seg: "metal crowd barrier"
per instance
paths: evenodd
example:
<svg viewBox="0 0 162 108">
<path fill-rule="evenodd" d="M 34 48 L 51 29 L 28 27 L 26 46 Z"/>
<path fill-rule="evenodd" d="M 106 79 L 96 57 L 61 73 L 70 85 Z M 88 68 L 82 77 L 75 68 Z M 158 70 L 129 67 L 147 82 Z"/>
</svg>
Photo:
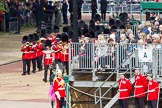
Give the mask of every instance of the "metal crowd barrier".
<svg viewBox="0 0 162 108">
<path fill-rule="evenodd" d="M 18 24 L 19 22 L 17 17 L 11 17 L 9 20 L 9 33 L 12 34 L 13 33 L 17 33 L 18 31 Z"/>
<path fill-rule="evenodd" d="M 147 53 L 152 52 L 152 61 L 147 61 L 149 60 L 143 61 L 141 63 L 141 56 L 145 56 L 145 53 L 141 53 L 141 45 L 137 44 L 126 44 L 122 43 L 118 44 L 109 44 L 105 43 L 101 44 L 89 43 L 84 44 L 78 43 L 70 43 L 70 47 L 69 47 L 71 51 L 69 55 L 70 56 L 69 61 L 70 67 L 70 71 L 68 72 L 74 72 L 72 71 L 76 69 L 83 70 L 96 70 L 94 71 L 101 70 L 113 70 L 117 68 L 121 65 L 123 66 L 121 66 L 120 70 L 124 70 L 129 69 L 127 68 L 134 69 L 135 67 L 139 67 L 143 68 L 140 70 L 145 74 L 148 70 L 153 68 L 153 73 L 157 73 L 156 74 L 161 76 L 162 74 L 162 60 L 161 62 L 162 56 L 162 45 L 158 45 L 161 47 L 156 49 L 154 45 L 142 45 L 142 51 L 145 51 L 146 48 L 146 56 L 150 58 L 149 53 L 147 56 Z M 124 61 L 125 61 L 124 64 L 122 64 L 123 62 Z M 139 55 L 140 52 L 140 57 Z"/>
<path fill-rule="evenodd" d="M 111 13 L 122 12 L 126 12 L 130 14 L 134 13 L 138 13 L 139 15 L 140 11 L 140 4 L 126 4 L 122 3 L 124 4 L 119 4 L 119 5 L 112 2 L 113 3 L 109 3 L 107 7 L 107 13 Z M 82 13 L 91 13 L 91 4 L 89 3 L 83 3 L 82 8 Z M 98 13 L 100 13 L 100 4 L 98 4 Z"/>
</svg>

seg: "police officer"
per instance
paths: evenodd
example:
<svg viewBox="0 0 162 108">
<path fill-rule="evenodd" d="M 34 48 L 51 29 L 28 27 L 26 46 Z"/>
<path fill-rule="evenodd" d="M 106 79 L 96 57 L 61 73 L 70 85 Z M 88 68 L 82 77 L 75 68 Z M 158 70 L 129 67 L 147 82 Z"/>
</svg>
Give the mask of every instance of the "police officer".
<svg viewBox="0 0 162 108">
<path fill-rule="evenodd" d="M 128 108 L 128 98 L 132 90 L 132 86 L 129 80 L 130 79 L 125 78 L 124 73 L 122 72 L 119 73 L 120 79 L 119 78 L 118 83 L 119 91 L 118 89 L 119 93 L 119 104 L 120 108 Z"/>
<path fill-rule="evenodd" d="M 134 88 L 134 92 L 135 104 L 135 108 L 144 108 L 145 107 L 144 102 L 145 93 L 147 90 L 147 81 L 145 76 L 141 74 L 140 69 L 141 68 L 135 68 L 135 74 L 134 81 L 135 83 Z"/>
<path fill-rule="evenodd" d="M 147 92 L 149 92 L 147 94 L 148 108 L 157 108 L 157 101 L 159 93 L 159 87 L 158 83 L 154 80 L 153 79 L 153 75 L 151 74 L 147 74 L 147 80 L 149 81 L 148 84 L 148 88 Z"/>
</svg>

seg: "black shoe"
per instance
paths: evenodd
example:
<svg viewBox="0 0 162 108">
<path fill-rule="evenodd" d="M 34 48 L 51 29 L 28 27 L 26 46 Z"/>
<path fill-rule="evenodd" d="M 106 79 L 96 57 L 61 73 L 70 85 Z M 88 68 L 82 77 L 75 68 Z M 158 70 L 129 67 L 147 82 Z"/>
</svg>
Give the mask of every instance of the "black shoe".
<svg viewBox="0 0 162 108">
<path fill-rule="evenodd" d="M 37 70 L 42 71 L 41 67 L 40 69 Z"/>
<path fill-rule="evenodd" d="M 29 75 L 30 75 L 30 72 L 26 73 Z"/>
<path fill-rule="evenodd" d="M 23 73 L 22 76 L 23 76 L 27 74 Z"/>
<path fill-rule="evenodd" d="M 47 80 L 45 79 L 41 79 L 45 82 L 47 82 Z"/>
<path fill-rule="evenodd" d="M 32 71 L 32 73 L 36 73 L 36 71 Z"/>
</svg>

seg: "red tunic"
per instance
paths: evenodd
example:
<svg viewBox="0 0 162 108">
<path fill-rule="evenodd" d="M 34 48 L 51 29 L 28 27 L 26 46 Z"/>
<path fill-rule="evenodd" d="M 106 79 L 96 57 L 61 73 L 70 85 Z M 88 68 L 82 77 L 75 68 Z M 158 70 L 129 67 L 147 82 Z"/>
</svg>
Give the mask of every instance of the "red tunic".
<svg viewBox="0 0 162 108">
<path fill-rule="evenodd" d="M 36 54 L 37 48 L 37 44 L 33 44 L 35 45 L 32 45 L 31 55 L 31 59 L 35 59 L 37 57 Z"/>
<path fill-rule="evenodd" d="M 124 79 L 120 79 L 118 80 L 119 90 L 119 99 L 127 99 L 129 96 L 131 92 L 132 88 L 132 86 L 129 80 L 125 78 Z"/>
<path fill-rule="evenodd" d="M 137 74 L 134 78 L 135 82 L 135 86 L 133 87 L 135 87 L 134 92 L 134 97 L 144 97 L 145 95 L 145 93 L 147 89 L 147 82 L 146 77 L 140 74 L 138 76 Z"/>
<path fill-rule="evenodd" d="M 30 46 L 28 46 L 24 44 L 24 45 L 21 46 L 21 52 L 23 52 L 22 57 L 22 59 L 31 59 L 31 53 L 32 47 Z"/>
<path fill-rule="evenodd" d="M 57 41 L 56 40 L 55 36 L 51 35 L 47 35 L 49 36 L 46 36 L 46 40 L 50 40 L 51 42 L 51 44 L 53 44 Z"/>
<path fill-rule="evenodd" d="M 55 43 L 52 47 L 52 49 L 55 53 L 54 56 L 55 54 L 55 59 L 60 59 L 61 57 L 61 52 L 62 46 L 57 43 L 56 45 Z"/>
<path fill-rule="evenodd" d="M 62 46 L 61 55 L 61 61 L 64 62 L 68 62 L 68 43 L 66 43 Z"/>
<path fill-rule="evenodd" d="M 148 82 L 148 90 L 147 99 L 148 101 L 153 100 L 157 100 L 159 92 L 159 87 L 158 83 L 153 80 L 152 80 Z"/>
<path fill-rule="evenodd" d="M 50 50 L 47 50 L 43 51 L 43 57 L 44 65 L 50 65 L 52 62 L 53 57 L 52 56 L 52 51 Z"/>
<path fill-rule="evenodd" d="M 42 48 L 43 50 L 43 47 L 41 43 L 37 43 L 37 47 L 36 56 L 39 57 L 43 55 Z"/>
<path fill-rule="evenodd" d="M 62 77 L 56 77 L 54 80 L 54 92 L 57 92 L 58 91 L 60 95 L 60 97 L 64 97 L 62 98 L 66 97 L 65 92 L 65 83 Z"/>
</svg>

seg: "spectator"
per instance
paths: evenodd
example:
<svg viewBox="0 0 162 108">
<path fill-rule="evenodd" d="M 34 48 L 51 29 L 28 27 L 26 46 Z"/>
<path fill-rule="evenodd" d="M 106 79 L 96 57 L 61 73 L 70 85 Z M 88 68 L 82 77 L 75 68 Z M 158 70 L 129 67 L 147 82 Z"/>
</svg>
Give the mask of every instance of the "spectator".
<svg viewBox="0 0 162 108">
<path fill-rule="evenodd" d="M 82 19 L 82 14 L 81 16 L 82 13 L 81 12 L 82 4 L 85 2 L 82 0 L 77 0 L 78 6 L 78 20 Z"/>
<path fill-rule="evenodd" d="M 95 0 L 91 0 L 91 6 L 92 14 L 91 19 L 95 19 L 94 18 L 97 12 L 97 7 L 98 9 L 97 5 L 97 1 Z"/>
<path fill-rule="evenodd" d="M 106 16 L 107 6 L 107 0 L 102 0 L 100 1 L 101 7 L 101 15 L 102 21 L 105 21 L 106 20 Z"/>
<path fill-rule="evenodd" d="M 52 82 L 51 81 L 50 86 L 48 94 L 49 99 L 51 103 L 52 108 L 55 108 L 56 105 L 55 104 L 56 97 L 55 96 L 54 91 L 53 87 L 54 89 L 53 79 Z"/>
<path fill-rule="evenodd" d="M 63 20 L 63 24 L 68 24 L 67 13 L 68 5 L 66 0 L 63 0 L 62 6 L 62 10 L 61 8 L 62 12 Z"/>
</svg>

